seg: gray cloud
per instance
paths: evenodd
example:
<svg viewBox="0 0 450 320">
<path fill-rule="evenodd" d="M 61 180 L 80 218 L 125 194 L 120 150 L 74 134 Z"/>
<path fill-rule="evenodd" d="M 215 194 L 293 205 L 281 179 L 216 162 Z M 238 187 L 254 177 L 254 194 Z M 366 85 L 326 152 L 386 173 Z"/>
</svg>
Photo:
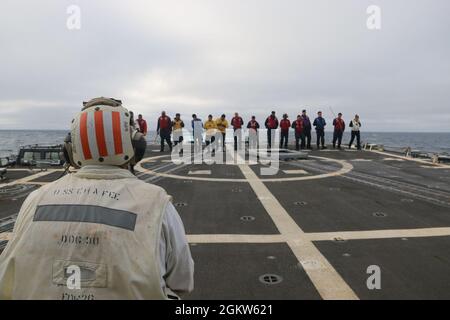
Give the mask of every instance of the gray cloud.
<svg viewBox="0 0 450 320">
<path fill-rule="evenodd" d="M 294 117 L 304 106 L 313 114 L 321 108 L 331 120 L 330 105 L 335 112 L 341 111 L 348 120 L 354 113 L 359 113 L 368 131 L 450 131 L 450 44 L 448 40 L 450 3 L 446 0 L 421 1 L 389 0 L 375 1 L 382 8 L 382 30 L 372 32 L 366 28 L 366 8 L 374 2 L 365 0 L 315 1 L 200 0 L 158 1 L 133 0 L 129 1 L 38 1 L 3 1 L 0 13 L 0 37 L 2 44 L 0 55 L 0 129 L 20 128 L 67 129 L 73 115 L 79 110 L 83 100 L 100 95 L 117 97 L 137 113 L 143 113 L 152 123 L 162 108 L 171 113 L 180 112 L 186 117 L 195 112 L 201 115 L 239 112 L 247 117 L 254 113 L 261 121 L 273 109 Z M 81 30 L 69 31 L 66 27 L 66 9 L 71 3 L 81 7 Z"/>
</svg>

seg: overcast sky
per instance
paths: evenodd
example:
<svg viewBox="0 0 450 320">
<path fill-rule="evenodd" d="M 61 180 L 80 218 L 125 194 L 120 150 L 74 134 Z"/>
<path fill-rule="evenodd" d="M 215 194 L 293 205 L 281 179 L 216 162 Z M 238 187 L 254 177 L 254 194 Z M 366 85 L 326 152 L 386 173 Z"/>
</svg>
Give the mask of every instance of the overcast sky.
<svg viewBox="0 0 450 320">
<path fill-rule="evenodd" d="M 80 110 L 82 101 L 97 96 L 109 96 L 121 99 L 126 107 L 150 120 L 150 129 L 154 129 L 157 115 L 164 108 L 171 116 L 178 111 L 186 121 L 194 111 L 204 119 L 211 112 L 215 117 L 225 112 L 229 118 L 238 110 L 246 120 L 254 113 L 261 122 L 273 108 L 280 115 L 286 111 L 292 119 L 305 107 L 312 117 L 320 108 L 330 122 L 333 118 L 330 109 L 343 113 L 346 120 L 359 113 L 366 131 L 450 131 L 450 1 L 446 0 L 327 0 L 269 0 L 184 0 L 172 1 L 132 0 L 126 1 L 2 0 L 0 7 L 0 129 L 67 129 L 75 112 Z M 381 7 L 381 30 L 369 30 L 366 25 L 368 6 L 373 4 Z M 76 4 L 81 10 L 81 30 L 67 29 L 67 7 Z"/>
</svg>

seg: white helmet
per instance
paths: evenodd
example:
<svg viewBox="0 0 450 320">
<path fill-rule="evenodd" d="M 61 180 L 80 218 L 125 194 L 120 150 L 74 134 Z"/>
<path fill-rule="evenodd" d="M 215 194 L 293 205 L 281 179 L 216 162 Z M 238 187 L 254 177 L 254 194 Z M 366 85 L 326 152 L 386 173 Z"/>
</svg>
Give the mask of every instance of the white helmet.
<svg viewBox="0 0 450 320">
<path fill-rule="evenodd" d="M 83 110 L 72 120 L 71 133 L 71 154 L 72 158 L 70 162 L 77 167 L 88 165 L 108 165 L 121 166 L 127 164 L 134 156 L 134 151 L 132 141 L 132 130 L 130 126 L 130 112 L 122 106 L 121 101 L 109 98 L 99 97 L 83 103 Z"/>
</svg>

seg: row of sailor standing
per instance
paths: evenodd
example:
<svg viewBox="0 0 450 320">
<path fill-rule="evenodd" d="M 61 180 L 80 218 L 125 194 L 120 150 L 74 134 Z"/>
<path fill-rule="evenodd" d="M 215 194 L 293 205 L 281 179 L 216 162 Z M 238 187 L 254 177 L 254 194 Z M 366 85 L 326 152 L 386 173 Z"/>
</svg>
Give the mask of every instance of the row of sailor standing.
<svg viewBox="0 0 450 320">
<path fill-rule="evenodd" d="M 312 149 L 311 142 L 311 135 L 312 127 L 314 127 L 316 132 L 316 141 L 317 149 L 326 149 L 325 142 L 325 128 L 327 124 L 325 119 L 321 111 L 317 112 L 317 116 L 311 124 L 311 120 L 304 109 L 301 114 L 297 115 L 296 120 L 291 122 L 287 114 L 283 114 L 283 118 L 279 121 L 274 110 L 266 119 L 264 125 L 267 130 L 267 137 L 268 147 L 271 147 L 274 136 L 274 131 L 280 128 L 280 148 L 287 148 L 290 129 L 294 129 L 295 145 L 296 150 L 305 149 Z M 220 118 L 214 120 L 212 115 L 209 115 L 205 123 L 193 113 L 191 123 L 194 142 L 201 146 L 203 141 L 202 134 L 205 129 L 205 143 L 208 145 L 214 142 L 216 138 L 219 139 L 218 144 L 221 148 L 225 148 L 226 129 L 230 128 L 225 114 L 222 114 Z M 172 143 L 170 138 L 173 131 L 173 140 L 175 145 L 183 141 L 183 129 L 185 125 L 178 112 L 173 121 L 167 116 L 165 111 L 163 111 L 157 122 L 157 133 L 160 137 L 161 148 L 160 151 L 164 152 L 165 142 L 172 151 Z M 333 148 L 341 149 L 343 134 L 346 128 L 346 124 L 342 117 L 342 113 L 339 113 L 337 117 L 333 119 Z M 355 139 L 357 149 L 361 150 L 360 133 L 361 123 L 357 114 L 348 124 L 351 129 L 351 138 L 348 145 L 350 149 Z M 244 119 L 236 112 L 230 123 L 234 131 L 244 128 Z M 252 134 L 257 132 L 260 126 L 254 115 L 246 126 Z M 147 124 L 140 114 L 136 122 L 141 132 L 145 135 L 147 134 Z M 241 139 L 240 134 L 234 134 L 234 148 L 236 151 Z"/>
</svg>

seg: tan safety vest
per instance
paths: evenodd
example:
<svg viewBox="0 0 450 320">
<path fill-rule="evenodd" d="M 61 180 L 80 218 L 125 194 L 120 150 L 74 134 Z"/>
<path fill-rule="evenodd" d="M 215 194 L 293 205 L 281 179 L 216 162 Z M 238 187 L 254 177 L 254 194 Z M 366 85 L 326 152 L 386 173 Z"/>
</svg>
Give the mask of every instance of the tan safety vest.
<svg viewBox="0 0 450 320">
<path fill-rule="evenodd" d="M 113 167 L 89 166 L 82 168 L 78 173 L 68 175 L 32 193 L 25 201 L 19 214 L 14 230 L 13 237 L 0 257 L 0 299 L 167 299 L 166 295 L 161 286 L 159 264 L 159 244 L 161 232 L 162 219 L 169 197 L 162 188 L 140 181 L 126 170 Z M 81 289 L 76 288 L 76 279 L 80 279 Z"/>
</svg>

